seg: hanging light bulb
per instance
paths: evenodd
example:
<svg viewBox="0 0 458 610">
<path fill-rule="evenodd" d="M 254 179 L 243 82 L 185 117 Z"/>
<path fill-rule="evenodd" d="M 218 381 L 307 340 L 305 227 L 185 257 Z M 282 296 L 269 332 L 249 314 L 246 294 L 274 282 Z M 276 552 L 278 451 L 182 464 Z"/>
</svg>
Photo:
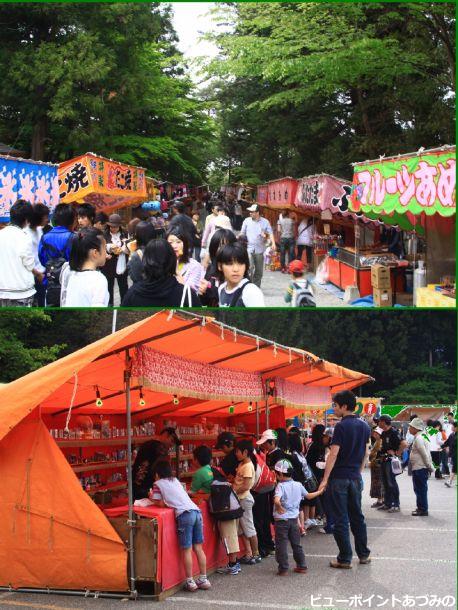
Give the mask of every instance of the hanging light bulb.
<svg viewBox="0 0 458 610">
<path fill-rule="evenodd" d="M 97 407 L 101 407 L 103 406 L 103 402 L 98 386 L 96 388 L 96 399 L 95 403 Z"/>
<path fill-rule="evenodd" d="M 180 401 L 179 400 L 178 396 L 177 395 L 173 395 L 173 403 L 174 405 L 178 405 Z"/>
<path fill-rule="evenodd" d="M 146 402 L 143 395 L 143 389 L 141 386 L 140 389 L 139 396 L 140 394 L 139 402 L 139 406 L 143 407 L 144 406 L 146 405 Z"/>
<path fill-rule="evenodd" d="M 253 408 L 253 406 L 252 402 L 249 402 L 248 409 L 249 412 L 252 412 Z"/>
</svg>

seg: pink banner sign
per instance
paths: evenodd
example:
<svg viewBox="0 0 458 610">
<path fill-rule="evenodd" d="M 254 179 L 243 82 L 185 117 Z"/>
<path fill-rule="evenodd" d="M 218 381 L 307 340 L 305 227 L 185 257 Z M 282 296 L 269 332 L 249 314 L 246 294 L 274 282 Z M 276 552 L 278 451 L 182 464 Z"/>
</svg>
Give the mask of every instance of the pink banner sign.
<svg viewBox="0 0 458 610">
<path fill-rule="evenodd" d="M 288 381 L 282 378 L 275 378 L 276 397 L 277 401 L 284 406 L 301 408 L 307 406 L 316 406 L 321 405 L 326 406 L 331 404 L 331 393 L 329 387 L 314 386 L 306 386 Z"/>
</svg>

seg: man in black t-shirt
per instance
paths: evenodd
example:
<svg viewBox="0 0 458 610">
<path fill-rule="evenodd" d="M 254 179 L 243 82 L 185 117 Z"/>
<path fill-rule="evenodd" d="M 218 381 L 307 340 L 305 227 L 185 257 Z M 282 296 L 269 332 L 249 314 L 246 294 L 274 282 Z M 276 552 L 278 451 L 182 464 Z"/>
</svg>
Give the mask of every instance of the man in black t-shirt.
<svg viewBox="0 0 458 610">
<path fill-rule="evenodd" d="M 381 437 L 382 441 L 381 455 L 383 460 L 381 465 L 383 486 L 385 491 L 384 500 L 384 505 L 378 508 L 378 510 L 385 510 L 391 513 L 400 512 L 400 508 L 399 487 L 395 476 L 392 471 L 391 464 L 391 458 L 397 455 L 401 455 L 406 443 L 401 438 L 397 430 L 392 427 L 392 421 L 390 416 L 386 415 L 382 415 L 379 421 L 379 425 L 383 432 Z"/>
<path fill-rule="evenodd" d="M 337 559 L 330 562 L 330 566 L 334 568 L 350 569 L 353 552 L 350 539 L 349 524 L 354 537 L 355 548 L 360 564 L 370 564 L 370 550 L 367 546 L 367 529 L 361 506 L 361 500 L 363 485 L 361 474 L 367 457 L 370 434 L 370 429 L 366 422 L 355 416 L 356 396 L 350 391 L 346 390 L 337 393 L 333 397 L 334 414 L 342 419 L 335 427 L 324 474 L 319 490 L 329 488 L 329 499 L 335 519 L 334 535 L 339 551 Z"/>
</svg>

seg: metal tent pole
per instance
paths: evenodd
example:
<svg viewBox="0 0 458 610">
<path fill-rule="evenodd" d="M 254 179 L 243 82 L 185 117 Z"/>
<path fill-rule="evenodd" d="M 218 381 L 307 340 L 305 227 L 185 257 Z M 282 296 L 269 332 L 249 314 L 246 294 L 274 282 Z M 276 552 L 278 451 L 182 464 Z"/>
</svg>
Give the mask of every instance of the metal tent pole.
<svg viewBox="0 0 458 610">
<path fill-rule="evenodd" d="M 269 403 L 269 379 L 266 379 L 266 400 L 265 404 L 266 416 L 266 429 L 269 429 Z"/>
<path fill-rule="evenodd" d="M 127 523 L 129 530 L 129 561 L 130 565 L 129 574 L 129 590 L 132 598 L 137 598 L 135 568 L 135 559 L 134 536 L 136 523 L 135 514 L 133 508 L 132 462 L 132 428 L 131 405 L 131 361 L 128 350 L 126 351 L 124 378 L 125 385 L 126 407 L 127 433 L 127 472 L 128 494 L 128 519 Z"/>
<path fill-rule="evenodd" d="M 259 440 L 260 434 L 260 423 L 259 408 L 259 404 L 257 400 L 255 404 L 256 414 L 256 435 Z"/>
</svg>

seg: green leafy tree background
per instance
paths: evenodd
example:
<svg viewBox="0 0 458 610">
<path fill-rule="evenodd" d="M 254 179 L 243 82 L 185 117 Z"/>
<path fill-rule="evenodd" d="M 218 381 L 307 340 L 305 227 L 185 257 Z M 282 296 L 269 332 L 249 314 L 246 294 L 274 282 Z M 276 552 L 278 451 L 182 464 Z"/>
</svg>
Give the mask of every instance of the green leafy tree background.
<svg viewBox="0 0 458 610">
<path fill-rule="evenodd" d="M 456 400 L 456 314 L 451 311 L 391 311 L 387 312 L 345 311 L 256 310 L 252 311 L 208 311 L 225 323 L 283 344 L 301 348 L 349 368 L 367 373 L 375 378 L 375 382 L 367 384 L 361 388 L 361 395 L 383 396 L 386 404 L 432 403 L 453 404 Z M 7 311 L 0 316 L 0 382 L 7 382 L 111 333 L 113 314 L 107 311 L 58 311 L 46 312 L 34 310 L 23 312 Z M 147 311 L 118 311 L 116 328 L 119 329 L 152 315 Z"/>
</svg>

